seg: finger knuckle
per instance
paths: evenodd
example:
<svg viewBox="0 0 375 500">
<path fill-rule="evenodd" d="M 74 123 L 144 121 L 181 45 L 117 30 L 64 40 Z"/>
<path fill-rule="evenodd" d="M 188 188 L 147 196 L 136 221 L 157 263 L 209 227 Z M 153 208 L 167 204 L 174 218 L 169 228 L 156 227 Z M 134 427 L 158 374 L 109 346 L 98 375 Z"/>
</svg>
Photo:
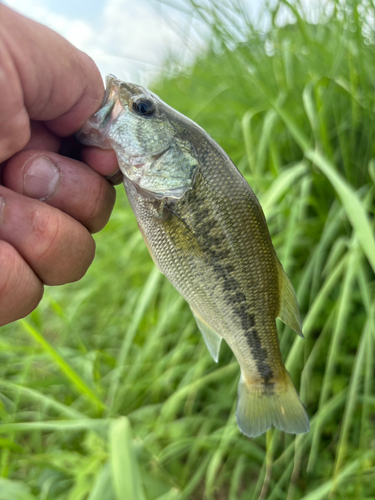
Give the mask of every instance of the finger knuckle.
<svg viewBox="0 0 375 500">
<path fill-rule="evenodd" d="M 7 122 L 6 129 L 1 131 L 0 146 L 0 161 L 3 161 L 9 158 L 16 153 L 24 148 L 30 139 L 30 126 L 28 117 L 25 111 L 23 109 L 21 112 L 13 116 L 12 119 Z"/>
<path fill-rule="evenodd" d="M 86 228 L 76 221 L 58 210 L 51 210 L 51 207 L 46 207 L 36 210 L 33 215 L 33 233 L 34 251 L 33 260 L 38 268 L 40 276 L 46 285 L 59 285 L 75 281 L 81 279 L 86 272 L 93 259 L 95 251 L 95 245 L 93 240 Z"/>
<path fill-rule="evenodd" d="M 0 241 L 0 326 L 24 317 L 36 308 L 42 297 L 43 293 L 43 285 L 38 279 L 19 254 L 11 245 L 4 241 Z"/>
<path fill-rule="evenodd" d="M 77 264 L 75 272 L 75 276 L 72 277 L 71 281 L 77 281 L 81 279 L 85 275 L 93 260 L 95 255 L 95 242 L 89 233 L 87 233 L 84 251 L 80 252 L 80 255 L 78 255 Z"/>
<path fill-rule="evenodd" d="M 91 232 L 96 232 L 100 230 L 104 227 L 108 220 L 114 204 L 116 195 L 115 189 L 104 179 L 100 177 L 96 182 L 92 188 L 88 199 L 86 221 L 87 226 Z"/>
<path fill-rule="evenodd" d="M 61 218 L 59 212 L 52 213 L 51 210 L 42 207 L 33 211 L 32 216 L 32 229 L 33 239 L 32 243 L 33 249 L 33 259 L 37 261 L 45 261 L 53 260 L 61 247 Z"/>
<path fill-rule="evenodd" d="M 13 247 L 9 244 L 0 240 L 0 269 L 2 270 L 1 274 L 0 287 L 0 297 L 4 296 L 8 291 L 9 285 L 12 280 L 12 276 L 16 267 L 16 253 Z"/>
<path fill-rule="evenodd" d="M 88 223 L 94 223 L 100 214 L 101 213 L 105 196 L 103 183 L 103 179 L 98 176 L 92 183 L 87 199 L 86 210 L 86 218 Z"/>
</svg>

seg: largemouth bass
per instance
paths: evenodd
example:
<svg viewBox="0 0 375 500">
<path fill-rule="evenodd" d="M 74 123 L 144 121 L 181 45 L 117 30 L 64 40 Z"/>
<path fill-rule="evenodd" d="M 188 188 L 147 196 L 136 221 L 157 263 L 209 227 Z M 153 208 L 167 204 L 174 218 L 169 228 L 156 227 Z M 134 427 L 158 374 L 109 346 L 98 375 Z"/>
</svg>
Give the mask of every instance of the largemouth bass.
<svg viewBox="0 0 375 500">
<path fill-rule="evenodd" d="M 211 355 L 217 362 L 222 337 L 228 343 L 240 365 L 241 375 L 238 389 L 237 422 L 240 430 L 250 438 L 260 435 L 272 426 L 289 433 L 303 433 L 309 430 L 308 417 L 282 360 L 275 321 L 277 317 L 302 336 L 300 315 L 295 292 L 275 253 L 262 209 L 253 191 L 225 152 L 202 128 L 167 105 L 146 88 L 108 76 L 106 80 L 106 93 L 103 107 L 89 119 L 76 138 L 84 144 L 114 149 L 123 175 L 125 189 L 145 242 L 156 265 L 188 302 Z"/>
</svg>

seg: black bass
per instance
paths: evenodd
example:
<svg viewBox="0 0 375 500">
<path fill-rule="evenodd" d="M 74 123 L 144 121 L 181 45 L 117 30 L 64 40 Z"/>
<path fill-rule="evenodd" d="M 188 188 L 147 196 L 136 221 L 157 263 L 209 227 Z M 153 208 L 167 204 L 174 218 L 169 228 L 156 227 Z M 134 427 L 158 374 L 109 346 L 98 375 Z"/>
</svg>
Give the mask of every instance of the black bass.
<svg viewBox="0 0 375 500">
<path fill-rule="evenodd" d="M 259 436 L 272 426 L 289 433 L 303 433 L 309 430 L 308 417 L 282 360 L 275 321 L 276 316 L 302 336 L 300 315 L 295 292 L 275 253 L 262 209 L 253 191 L 223 149 L 199 126 L 167 105 L 146 88 L 108 76 L 106 80 L 106 93 L 103 107 L 91 117 L 76 137 L 84 144 L 114 149 L 124 178 L 125 190 L 146 244 L 156 265 L 188 302 L 211 355 L 218 361 L 221 338 L 225 339 L 239 362 L 241 373 L 238 391 L 237 422 L 241 431 L 249 437 Z"/>
</svg>

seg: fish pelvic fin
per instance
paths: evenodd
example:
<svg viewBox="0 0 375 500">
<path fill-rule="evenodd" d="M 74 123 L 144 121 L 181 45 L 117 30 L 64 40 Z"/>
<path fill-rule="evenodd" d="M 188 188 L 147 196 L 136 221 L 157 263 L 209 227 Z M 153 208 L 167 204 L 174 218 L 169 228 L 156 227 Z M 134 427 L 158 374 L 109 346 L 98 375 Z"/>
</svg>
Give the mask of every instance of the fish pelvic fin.
<svg viewBox="0 0 375 500">
<path fill-rule="evenodd" d="M 220 335 L 215 332 L 194 310 L 191 306 L 192 312 L 194 316 L 198 327 L 202 335 L 208 349 L 213 359 L 217 363 L 219 359 L 219 354 L 221 342 L 222 339 Z"/>
<path fill-rule="evenodd" d="M 242 433 L 249 437 L 256 437 L 267 431 L 272 425 L 282 431 L 293 434 L 305 433 L 309 431 L 309 420 L 307 414 L 289 375 L 285 370 L 285 380 L 266 385 L 259 383 L 248 383 L 242 373 L 239 384 L 238 391 L 238 398 L 236 415 L 238 426 Z"/>
<path fill-rule="evenodd" d="M 280 307 L 278 315 L 278 318 L 296 332 L 300 337 L 304 338 L 302 331 L 302 323 L 297 298 L 293 286 L 289 278 L 285 272 L 280 262 L 278 262 L 279 285 L 280 297 Z"/>
</svg>

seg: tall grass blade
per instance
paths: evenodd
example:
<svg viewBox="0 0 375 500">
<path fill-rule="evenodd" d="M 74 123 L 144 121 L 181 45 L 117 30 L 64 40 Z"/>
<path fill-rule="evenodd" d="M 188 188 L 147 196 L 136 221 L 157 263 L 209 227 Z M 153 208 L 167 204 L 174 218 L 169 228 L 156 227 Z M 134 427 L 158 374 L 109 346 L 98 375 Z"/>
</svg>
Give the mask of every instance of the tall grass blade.
<svg viewBox="0 0 375 500">
<path fill-rule="evenodd" d="M 20 323 L 26 332 L 30 334 L 43 348 L 52 358 L 56 364 L 79 392 L 85 395 L 99 410 L 103 410 L 105 407 L 104 403 L 99 398 L 82 379 L 77 373 L 64 359 L 51 345 L 27 320 L 20 320 Z"/>
<path fill-rule="evenodd" d="M 4 388 L 17 393 L 33 401 L 42 403 L 45 408 L 52 408 L 62 414 L 65 414 L 65 416 L 74 419 L 80 419 L 85 418 L 84 414 L 75 409 L 70 406 L 65 405 L 35 390 L 16 384 L 2 380 L 0 382 L 0 387 L 3 386 Z"/>
<path fill-rule="evenodd" d="M 117 500 L 131 499 L 132 500 L 146 500 L 140 475 L 138 463 L 135 453 L 130 424 L 129 420 L 125 417 L 120 417 L 111 424 L 109 439 L 110 447 L 110 458 L 113 482 Z"/>
<path fill-rule="evenodd" d="M 361 467 L 361 463 L 363 459 L 370 455 L 370 453 L 366 453 L 361 459 L 357 459 L 352 461 L 348 463 L 336 477 L 335 482 L 336 486 L 341 485 L 342 482 L 350 480 L 357 470 Z M 322 500 L 328 497 L 332 487 L 334 479 L 330 479 L 310 493 L 302 497 L 301 500 Z"/>
<path fill-rule="evenodd" d="M 308 167 L 303 161 L 285 170 L 276 178 L 263 196 L 261 196 L 261 204 L 264 212 L 267 218 L 271 217 L 278 209 L 277 205 L 280 200 L 295 184 L 304 175 L 308 172 Z"/>
<path fill-rule="evenodd" d="M 365 349 L 368 343 L 367 339 L 371 334 L 369 321 L 367 322 L 361 337 L 357 354 L 355 358 L 355 362 L 350 382 L 347 401 L 345 406 L 345 410 L 340 431 L 340 436 L 337 448 L 336 461 L 334 467 L 332 491 L 334 491 L 335 485 L 335 479 L 340 470 L 346 454 L 348 445 L 348 435 L 350 427 L 353 421 L 353 413 L 357 402 L 361 379 L 363 370 L 365 354 Z"/>
<path fill-rule="evenodd" d="M 332 379 L 339 351 L 340 343 L 346 329 L 347 319 L 349 315 L 352 297 L 352 287 L 355 276 L 362 254 L 354 239 L 349 257 L 348 265 L 342 286 L 340 296 L 337 305 L 337 317 L 331 340 L 321 392 L 319 406 L 325 403 L 332 388 Z M 321 430 L 321 426 L 318 418 L 316 429 L 314 430 L 313 441 L 308 464 L 308 470 L 312 470 L 317 459 Z"/>
<path fill-rule="evenodd" d="M 52 421 L 30 422 L 25 422 L 4 424 L 0 424 L 0 433 L 17 432 L 30 432 L 34 430 L 51 431 L 91 431 L 101 431 L 107 428 L 112 421 L 111 419 L 84 419 L 80 420 L 58 420 Z"/>
<path fill-rule="evenodd" d="M 317 151 L 308 151 L 304 153 L 316 166 L 318 166 L 327 177 L 337 192 L 345 209 L 346 214 L 352 225 L 361 246 L 374 272 L 375 272 L 375 239 L 372 227 L 365 209 L 358 196 L 348 183 L 336 172 L 331 164 Z"/>
<path fill-rule="evenodd" d="M 159 270 L 155 266 L 152 270 L 144 286 L 141 294 L 137 302 L 131 322 L 126 331 L 119 354 L 117 358 L 117 365 L 113 375 L 109 392 L 109 397 L 111 412 L 116 411 L 115 400 L 123 370 L 125 362 L 127 358 L 131 344 L 137 331 L 139 324 L 150 301 L 157 291 L 159 282 L 162 275 Z"/>
<path fill-rule="evenodd" d="M 337 283 L 346 268 L 349 256 L 345 255 L 336 266 L 334 270 L 330 273 L 315 299 L 304 321 L 303 328 L 305 339 L 307 338 L 314 326 L 318 318 L 325 306 L 330 292 Z M 300 359 L 300 354 L 303 348 L 303 344 L 304 340 L 300 337 L 296 336 L 287 358 L 285 365 L 290 372 L 293 372 L 294 368 L 298 363 Z"/>
<path fill-rule="evenodd" d="M 298 127 L 288 113 L 281 109 L 275 105 L 275 108 L 282 118 L 293 136 L 303 151 L 305 156 L 324 173 L 335 189 L 341 200 L 347 216 L 351 223 L 366 256 L 375 272 L 375 240 L 370 222 L 366 212 L 358 196 L 348 183 L 344 180 L 329 161 L 317 150 L 313 150 L 308 139 Z"/>
<path fill-rule="evenodd" d="M 0 500 L 36 500 L 35 496 L 31 494 L 30 489 L 24 484 L 19 481 L 14 481 L 4 478 L 0 478 Z"/>
<path fill-rule="evenodd" d="M 111 468 L 109 463 L 106 463 L 102 468 L 96 479 L 93 487 L 87 500 L 117 500 L 113 489 L 112 478 L 112 473 Z"/>
</svg>

